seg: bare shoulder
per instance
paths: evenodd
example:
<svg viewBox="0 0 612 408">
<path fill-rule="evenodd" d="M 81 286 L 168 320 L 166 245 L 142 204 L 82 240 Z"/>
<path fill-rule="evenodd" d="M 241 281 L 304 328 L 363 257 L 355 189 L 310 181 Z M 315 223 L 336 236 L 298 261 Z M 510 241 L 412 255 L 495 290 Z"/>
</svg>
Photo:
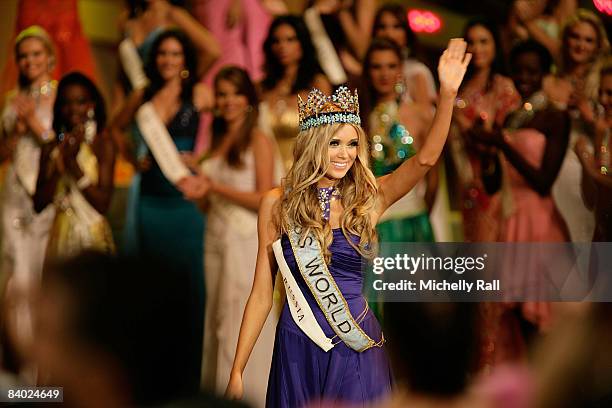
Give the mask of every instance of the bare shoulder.
<svg viewBox="0 0 612 408">
<path fill-rule="evenodd" d="M 260 211 L 264 210 L 264 208 L 271 210 L 280 200 L 282 196 L 282 192 L 280 187 L 276 187 L 268 191 L 263 195 L 261 203 Z"/>
</svg>

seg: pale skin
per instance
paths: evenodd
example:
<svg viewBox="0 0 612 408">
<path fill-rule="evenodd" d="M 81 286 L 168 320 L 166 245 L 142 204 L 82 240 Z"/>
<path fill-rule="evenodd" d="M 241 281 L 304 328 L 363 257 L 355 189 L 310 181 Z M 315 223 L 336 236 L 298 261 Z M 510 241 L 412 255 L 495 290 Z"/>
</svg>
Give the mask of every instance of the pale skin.
<svg viewBox="0 0 612 408">
<path fill-rule="evenodd" d="M 19 137 L 29 132 L 42 144 L 42 137 L 46 129 L 36 115 L 36 100 L 26 92 L 29 90 L 20 90 L 10 102 L 15 110 L 17 117 L 14 129 L 6 134 L 7 138 L 0 149 L 0 160 L 4 160 L 12 155 Z M 35 89 L 39 88 L 46 82 L 51 81 L 51 58 L 43 42 L 39 38 L 32 37 L 22 40 L 17 50 L 16 62 L 20 72 L 28 81 L 31 88 Z M 51 90 L 49 94 L 39 96 L 39 104 L 51 108 L 55 97 L 55 91 Z"/>
<path fill-rule="evenodd" d="M 466 43 L 461 39 L 452 39 L 441 57 L 438 69 L 440 81 L 440 95 L 438 108 L 425 143 L 417 154 L 405 162 L 392 173 L 377 179 L 378 187 L 378 194 L 374 210 L 371 214 L 371 222 L 375 225 L 380 217 L 388 207 L 408 193 L 437 161 L 445 143 L 451 120 L 454 99 L 471 58 L 471 54 L 466 54 Z M 272 251 L 272 244 L 278 237 L 278 232 L 273 223 L 273 213 L 281 195 L 280 189 L 274 189 L 264 195 L 259 211 L 258 226 L 259 243 L 255 275 L 252 290 L 245 309 L 232 371 L 225 396 L 232 399 L 241 399 L 243 394 L 242 374 L 254 345 L 272 306 L 274 275 L 278 267 Z M 328 187 L 334 185 L 346 175 L 355 161 L 360 141 L 356 131 L 351 125 L 344 125 L 331 139 L 328 150 L 330 165 L 325 176 L 318 183 L 318 187 Z M 331 202 L 329 223 L 332 228 L 338 227 L 344 210 L 339 199 Z"/>
<path fill-rule="evenodd" d="M 598 48 L 598 34 L 596 28 L 591 23 L 584 21 L 580 21 L 570 27 L 567 41 L 563 44 L 563 48 L 567 49 L 567 54 L 569 58 L 569 65 L 563 75 L 555 76 L 550 76 L 545 79 L 543 85 L 544 90 L 552 100 L 560 104 L 578 108 L 583 117 L 587 120 L 592 121 L 593 113 L 588 104 L 588 96 L 584 94 L 585 79 L 590 67 L 600 51 Z"/>
</svg>

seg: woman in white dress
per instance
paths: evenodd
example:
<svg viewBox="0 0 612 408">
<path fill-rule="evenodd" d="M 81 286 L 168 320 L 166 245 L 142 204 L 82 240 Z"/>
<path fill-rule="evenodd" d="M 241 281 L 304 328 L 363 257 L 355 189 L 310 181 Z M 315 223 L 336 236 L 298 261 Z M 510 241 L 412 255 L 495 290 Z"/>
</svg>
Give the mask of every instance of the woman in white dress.
<svg viewBox="0 0 612 408">
<path fill-rule="evenodd" d="M 40 146 L 54 140 L 51 128 L 53 105 L 55 97 L 55 82 L 51 78 L 55 57 L 54 47 L 47 33 L 39 26 L 32 26 L 21 32 L 17 37 L 15 44 L 16 61 L 19 71 L 18 88 L 9 94 L 2 116 L 2 144 L 11 148 L 4 152 L 12 161 L 4 181 L 2 197 L 2 234 L 1 271 L 6 280 L 5 305 L 7 309 L 7 324 L 12 332 L 14 345 L 19 349 L 24 348 L 31 339 L 31 321 L 30 294 L 39 282 L 49 231 L 54 215 L 53 205 L 38 214 L 34 211 L 32 197 L 35 191 L 39 168 Z"/>
<path fill-rule="evenodd" d="M 195 199 L 206 196 L 209 204 L 205 240 L 205 274 L 206 288 L 205 331 L 202 375 L 204 387 L 222 393 L 228 381 L 236 348 L 243 311 L 251 289 L 257 253 L 257 211 L 263 193 L 279 183 L 282 169 L 280 161 L 275 156 L 274 141 L 255 127 L 257 120 L 257 98 L 254 86 L 243 69 L 231 66 L 220 70 L 215 79 L 216 109 L 217 115 L 213 122 L 211 151 L 202 165 L 203 173 L 200 177 L 183 183 L 183 191 L 188 198 Z M 271 314 L 246 370 L 252 373 L 245 385 L 246 400 L 256 407 L 264 407 L 267 384 L 267 374 L 270 368 L 276 318 Z"/>
<path fill-rule="evenodd" d="M 595 225 L 594 213 L 585 207 L 581 194 L 582 167 L 574 149 L 575 144 L 581 135 L 590 135 L 594 115 L 594 111 L 599 85 L 599 71 L 603 60 L 611 50 L 604 26 L 598 16 L 588 10 L 580 9 L 568 20 L 562 34 L 562 63 L 558 75 L 544 79 L 543 89 L 557 108 L 569 111 L 572 122 L 569 145 L 559 174 L 552 189 L 552 194 L 556 204 L 568 227 L 572 242 L 590 242 L 593 236 Z"/>
</svg>

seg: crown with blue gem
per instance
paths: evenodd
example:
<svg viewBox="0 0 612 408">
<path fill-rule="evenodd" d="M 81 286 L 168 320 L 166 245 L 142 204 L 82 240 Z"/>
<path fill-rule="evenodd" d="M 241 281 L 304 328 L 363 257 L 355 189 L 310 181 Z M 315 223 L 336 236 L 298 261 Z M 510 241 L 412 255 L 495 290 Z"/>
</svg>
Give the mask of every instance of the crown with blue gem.
<svg viewBox="0 0 612 408">
<path fill-rule="evenodd" d="M 333 95 L 328 96 L 318 89 L 314 88 L 308 96 L 305 103 L 298 94 L 299 127 L 301 131 L 320 126 L 341 123 L 352 124 L 360 126 L 361 122 L 359 115 L 359 108 L 358 95 L 356 89 L 352 94 L 347 87 L 342 86 L 338 88 Z"/>
</svg>

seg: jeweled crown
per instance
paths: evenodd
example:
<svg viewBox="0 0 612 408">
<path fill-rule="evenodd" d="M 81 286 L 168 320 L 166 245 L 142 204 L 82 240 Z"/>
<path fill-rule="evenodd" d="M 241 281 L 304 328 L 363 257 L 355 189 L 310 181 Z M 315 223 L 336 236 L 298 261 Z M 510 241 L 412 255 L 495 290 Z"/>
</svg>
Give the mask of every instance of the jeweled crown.
<svg viewBox="0 0 612 408">
<path fill-rule="evenodd" d="M 305 103 L 298 94 L 299 127 L 302 132 L 311 128 L 329 124 L 342 123 L 361 125 L 361 121 L 359 115 L 359 108 L 358 95 L 356 90 L 352 94 L 347 87 L 342 86 L 338 88 L 333 95 L 328 96 L 318 89 L 314 88 L 308 95 Z"/>
</svg>

